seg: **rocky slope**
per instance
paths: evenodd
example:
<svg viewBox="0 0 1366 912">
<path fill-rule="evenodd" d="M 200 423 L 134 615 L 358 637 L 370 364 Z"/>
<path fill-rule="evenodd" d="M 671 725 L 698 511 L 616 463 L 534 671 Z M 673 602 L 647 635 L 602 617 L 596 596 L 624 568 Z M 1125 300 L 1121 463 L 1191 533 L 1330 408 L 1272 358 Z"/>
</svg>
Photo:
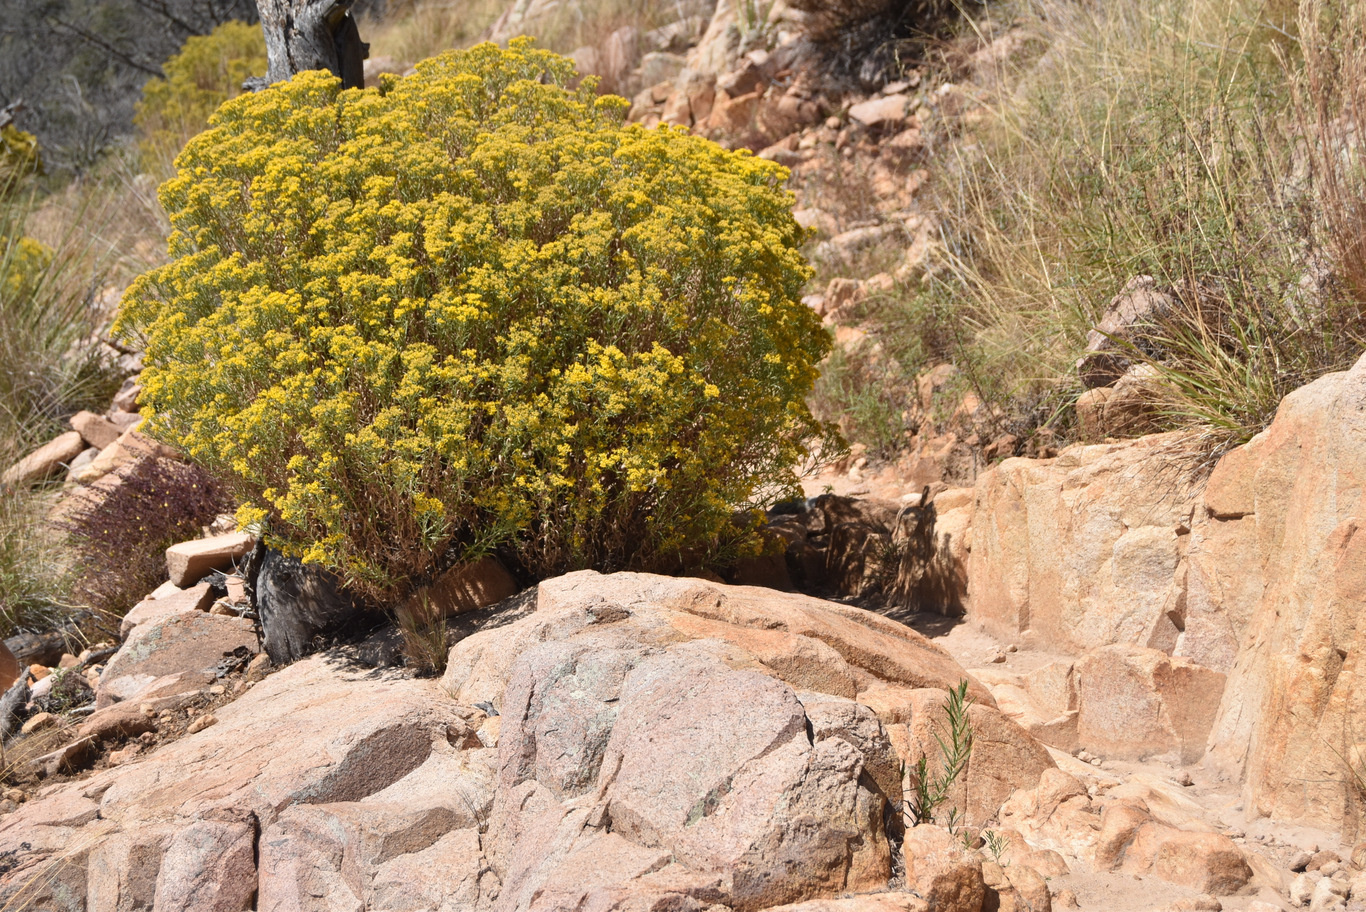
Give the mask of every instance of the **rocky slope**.
<svg viewBox="0 0 1366 912">
<path fill-rule="evenodd" d="M 1357 527 L 1366 520 L 1366 360 L 1290 395 L 1270 429 L 1205 472 L 1195 442 L 1178 434 L 1107 440 L 1142 424 L 1125 395 L 1140 379 L 1103 349 L 1150 300 L 1140 276 L 1123 289 L 1084 372 L 1095 380 L 1079 410 L 1089 443 L 1057 451 L 1045 442 L 984 438 L 973 396 L 961 396 L 946 427 L 929 420 L 953 377 L 946 365 L 919 378 L 919 432 L 900 461 L 872 465 L 858 455 L 808 484 L 811 501 L 769 522 L 787 554 L 737 566 L 728 581 L 578 573 L 472 612 L 502 595 L 460 598 L 447 671 L 438 682 L 389 666 L 390 640 L 326 652 L 270 672 L 231 562 L 249 547 L 240 536 L 195 543 L 171 554 L 173 580 L 133 610 L 110 649 L 39 661 L 26 714 L 48 706 L 59 683 L 82 709 L 30 715 L 10 749 L 12 787 L 0 803 L 0 890 L 9 908 L 118 910 L 453 909 L 1022 910 L 1366 909 L 1366 843 L 1357 844 L 1363 796 L 1356 617 L 1366 595 Z M 894 284 L 919 281 L 934 223 L 917 203 L 927 142 L 965 126 L 995 90 L 996 63 L 1033 52 L 1032 37 L 1007 29 L 964 45 L 952 84 L 918 72 L 838 89 L 809 78 L 819 48 L 810 29 L 828 13 L 774 4 L 759 27 L 736 4 L 681 4 L 678 25 L 645 35 L 622 29 L 575 56 L 634 100 L 634 119 L 677 123 L 787 163 L 823 263 L 851 263 L 878 245 L 898 251 L 898 265 L 871 279 L 840 278 L 812 299 L 851 356 L 878 358 L 862 305 Z M 66 440 L 10 469 L 6 483 L 28 484 L 66 471 L 96 498 L 140 460 L 177 458 L 133 430 L 137 390 L 130 385 L 106 418 L 83 415 Z M 974 750 L 930 822 L 917 812 L 924 787 L 944 761 L 951 690 L 966 681 Z M 518 2 L 496 28 L 522 31 L 544 4 Z"/>
<path fill-rule="evenodd" d="M 794 581 L 902 617 L 934 638 L 865 608 L 762 588 L 638 575 L 573 574 L 460 618 L 460 634 L 441 682 L 374 667 L 374 647 L 327 652 L 269 674 L 238 595 L 219 600 L 195 577 L 245 552 L 232 534 L 171 549 L 176 579 L 128 616 L 120 649 L 89 670 L 95 709 L 36 760 L 34 771 L 53 780 L 6 793 L 18 806 L 0 822 L 0 879 L 11 903 L 46 909 L 197 909 L 770 908 L 805 902 L 969 910 L 1008 908 L 1186 909 L 1351 908 L 1362 896 L 1352 725 L 1353 533 L 1359 517 L 1364 358 L 1351 373 L 1327 376 L 1288 398 L 1271 429 L 1223 459 L 1205 485 L 1193 471 L 1186 440 L 1170 435 L 1070 448 L 1052 459 L 1008 459 L 981 475 L 975 488 L 940 490 L 927 505 L 885 473 L 863 480 L 864 498 L 824 495 L 770 525 L 789 544 L 786 559 L 737 568 L 737 575 L 786 589 Z M 949 692 L 964 681 L 975 747 L 930 823 L 917 809 L 922 786 L 944 763 Z M 895 595 L 937 591 L 942 613 L 907 614 Z M 913 559 L 930 539 L 938 589 L 902 585 L 931 571 Z M 117 439 L 133 458 L 170 458 Z"/>
</svg>

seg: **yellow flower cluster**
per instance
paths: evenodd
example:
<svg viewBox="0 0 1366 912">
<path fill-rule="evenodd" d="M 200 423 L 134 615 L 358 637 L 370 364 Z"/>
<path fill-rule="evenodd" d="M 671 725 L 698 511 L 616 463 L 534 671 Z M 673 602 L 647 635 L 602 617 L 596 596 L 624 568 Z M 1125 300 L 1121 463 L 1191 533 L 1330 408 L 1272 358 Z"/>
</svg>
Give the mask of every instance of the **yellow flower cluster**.
<svg viewBox="0 0 1366 912">
<path fill-rule="evenodd" d="M 35 292 L 52 262 L 54 252 L 42 242 L 27 236 L 8 238 L 0 237 L 0 302 L 8 304 Z"/>
<path fill-rule="evenodd" d="M 18 129 L 12 124 L 7 124 L 0 128 L 0 197 L 7 195 L 15 189 L 20 179 L 30 174 L 42 172 L 42 164 L 36 137 L 32 134 Z"/>
<path fill-rule="evenodd" d="M 152 432 L 236 481 L 243 521 L 266 525 L 276 544 L 339 571 L 373 598 L 391 598 L 435 572 L 446 558 L 497 548 L 534 576 L 581 567 L 667 567 L 737 534 L 733 511 L 795 484 L 790 468 L 824 429 L 804 406 L 829 337 L 798 297 L 809 275 L 780 167 L 675 130 L 623 126 L 625 101 L 577 87 L 571 62 L 519 40 L 504 50 L 490 44 L 429 59 L 409 78 L 387 80 L 380 89 L 342 91 L 337 80 L 319 71 L 227 103 L 183 152 L 160 197 L 174 224 L 170 264 L 137 280 L 125 297 L 117 329 L 145 343 L 144 395 Z"/>
<path fill-rule="evenodd" d="M 164 168 L 188 139 L 204 129 L 209 118 L 223 102 L 240 94 L 246 77 L 265 74 L 267 67 L 266 49 L 261 26 L 228 20 L 207 35 L 188 37 L 180 52 L 163 64 L 164 78 L 154 78 L 145 84 L 134 118 L 141 134 L 140 144 L 147 166 L 156 169 Z"/>
</svg>

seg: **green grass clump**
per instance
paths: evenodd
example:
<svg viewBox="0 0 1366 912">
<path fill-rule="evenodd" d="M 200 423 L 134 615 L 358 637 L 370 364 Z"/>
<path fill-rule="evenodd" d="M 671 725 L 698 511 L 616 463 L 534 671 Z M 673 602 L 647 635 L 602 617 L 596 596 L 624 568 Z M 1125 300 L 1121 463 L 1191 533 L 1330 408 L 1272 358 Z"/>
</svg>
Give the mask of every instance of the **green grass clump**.
<svg viewBox="0 0 1366 912">
<path fill-rule="evenodd" d="M 317 72 L 228 103 L 184 152 L 160 196 L 173 221 L 172 263 L 133 284 L 119 316 L 124 331 L 145 337 L 144 393 L 151 431 L 230 480 L 243 523 L 265 525 L 272 543 L 342 573 L 357 590 L 378 600 L 394 599 L 458 559 L 496 548 L 532 577 L 579 568 L 669 568 L 736 537 L 733 511 L 795 490 L 793 467 L 826 432 L 803 404 L 830 339 L 799 295 L 809 276 L 781 167 L 677 131 L 623 126 L 624 100 L 596 96 L 591 79 L 575 90 L 572 63 L 519 39 L 506 51 L 489 44 L 425 61 L 413 77 L 386 80 L 382 89 L 342 91 L 336 79 Z"/>
<path fill-rule="evenodd" d="M 63 430 L 65 417 L 83 408 L 103 409 L 118 384 L 97 345 L 88 344 L 100 325 L 100 316 L 92 306 L 88 251 L 80 239 L 67 235 L 49 246 L 28 235 L 37 201 L 31 187 L 19 186 L 0 196 L 0 471 Z M 7 636 L 16 630 L 50 627 L 71 612 L 69 563 L 60 541 L 45 521 L 51 498 L 40 490 L 0 488 L 0 635 Z"/>
<path fill-rule="evenodd" d="M 1366 11 L 1338 0 L 1306 3 L 1297 20 L 1294 4 L 1235 0 L 1165 0 L 1083 4 L 1036 0 L 1011 7 L 1017 22 L 1046 40 L 1048 50 L 999 75 L 1000 93 L 974 89 L 987 108 L 961 141 L 938 144 L 933 194 L 943 227 L 929 281 L 913 303 L 894 312 L 908 318 L 895 332 L 883 317 L 882 337 L 898 332 L 941 339 L 950 328 L 948 352 L 1006 429 L 1021 435 L 1044 422 L 1065 433 L 1081 386 L 1073 365 L 1111 298 L 1134 276 L 1148 275 L 1180 304 L 1133 357 L 1156 367 L 1160 381 L 1152 405 L 1165 427 L 1199 429 L 1215 451 L 1242 442 L 1268 424 L 1282 396 L 1318 375 L 1349 366 L 1366 344 L 1363 237 L 1365 175 L 1358 146 L 1343 133 L 1363 99 Z M 928 355 L 944 348 L 932 340 L 921 347 Z"/>
</svg>

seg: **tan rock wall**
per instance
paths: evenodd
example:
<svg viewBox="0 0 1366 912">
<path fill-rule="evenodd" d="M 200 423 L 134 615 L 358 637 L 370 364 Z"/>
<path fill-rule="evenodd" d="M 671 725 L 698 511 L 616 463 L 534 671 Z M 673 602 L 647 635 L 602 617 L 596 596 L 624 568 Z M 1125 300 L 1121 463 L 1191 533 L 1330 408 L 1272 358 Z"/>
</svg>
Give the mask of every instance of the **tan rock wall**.
<svg viewBox="0 0 1366 912">
<path fill-rule="evenodd" d="M 1074 654 L 1119 642 L 1179 652 L 1185 611 L 1185 560 L 1196 493 L 1189 440 L 1180 434 L 1163 434 L 1120 443 L 1073 447 L 1051 460 L 1008 459 L 978 479 L 968 576 L 969 618 L 999 637 L 1025 638 L 1051 650 Z"/>
<path fill-rule="evenodd" d="M 1246 775 L 1246 798 L 1250 811 L 1297 823 L 1343 829 L 1350 840 L 1361 826 L 1360 755 L 1366 746 L 1366 688 L 1361 686 L 1366 630 L 1358 621 L 1366 602 L 1366 464 L 1366 361 L 1364 357 L 1351 371 L 1326 376 L 1286 397 L 1271 427 L 1220 462 L 1210 480 L 1192 532 L 1192 621 L 1210 630 L 1217 625 L 1204 616 L 1248 623 L 1210 742 L 1213 759 L 1230 773 Z"/>
</svg>

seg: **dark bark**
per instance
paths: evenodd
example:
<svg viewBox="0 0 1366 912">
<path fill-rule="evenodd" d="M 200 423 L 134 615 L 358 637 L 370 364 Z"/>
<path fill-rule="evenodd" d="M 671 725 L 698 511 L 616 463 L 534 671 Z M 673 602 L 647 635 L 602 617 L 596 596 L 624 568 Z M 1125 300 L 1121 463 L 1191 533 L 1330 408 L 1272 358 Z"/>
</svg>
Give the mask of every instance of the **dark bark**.
<svg viewBox="0 0 1366 912">
<path fill-rule="evenodd" d="M 258 0 L 258 8 L 267 47 L 268 71 L 266 77 L 249 79 L 246 88 L 257 90 L 275 82 L 286 81 L 299 72 L 318 69 L 328 70 L 342 79 L 344 88 L 364 87 L 363 62 L 368 55 L 368 45 L 361 41 L 355 21 L 349 11 L 352 0 Z"/>
<path fill-rule="evenodd" d="M 259 555 L 253 555 L 253 565 L 248 570 L 252 595 L 262 629 L 263 648 L 275 664 L 285 664 L 338 642 L 348 641 L 368 633 L 383 620 L 382 615 L 372 612 L 343 589 L 337 577 L 314 565 L 305 565 L 297 559 L 285 557 L 277 551 L 258 547 Z"/>
<path fill-rule="evenodd" d="M 29 701 L 30 689 L 27 683 L 27 673 L 21 675 L 0 699 L 0 746 L 15 732 L 18 731 L 22 723 L 21 716 L 23 708 Z"/>
</svg>

